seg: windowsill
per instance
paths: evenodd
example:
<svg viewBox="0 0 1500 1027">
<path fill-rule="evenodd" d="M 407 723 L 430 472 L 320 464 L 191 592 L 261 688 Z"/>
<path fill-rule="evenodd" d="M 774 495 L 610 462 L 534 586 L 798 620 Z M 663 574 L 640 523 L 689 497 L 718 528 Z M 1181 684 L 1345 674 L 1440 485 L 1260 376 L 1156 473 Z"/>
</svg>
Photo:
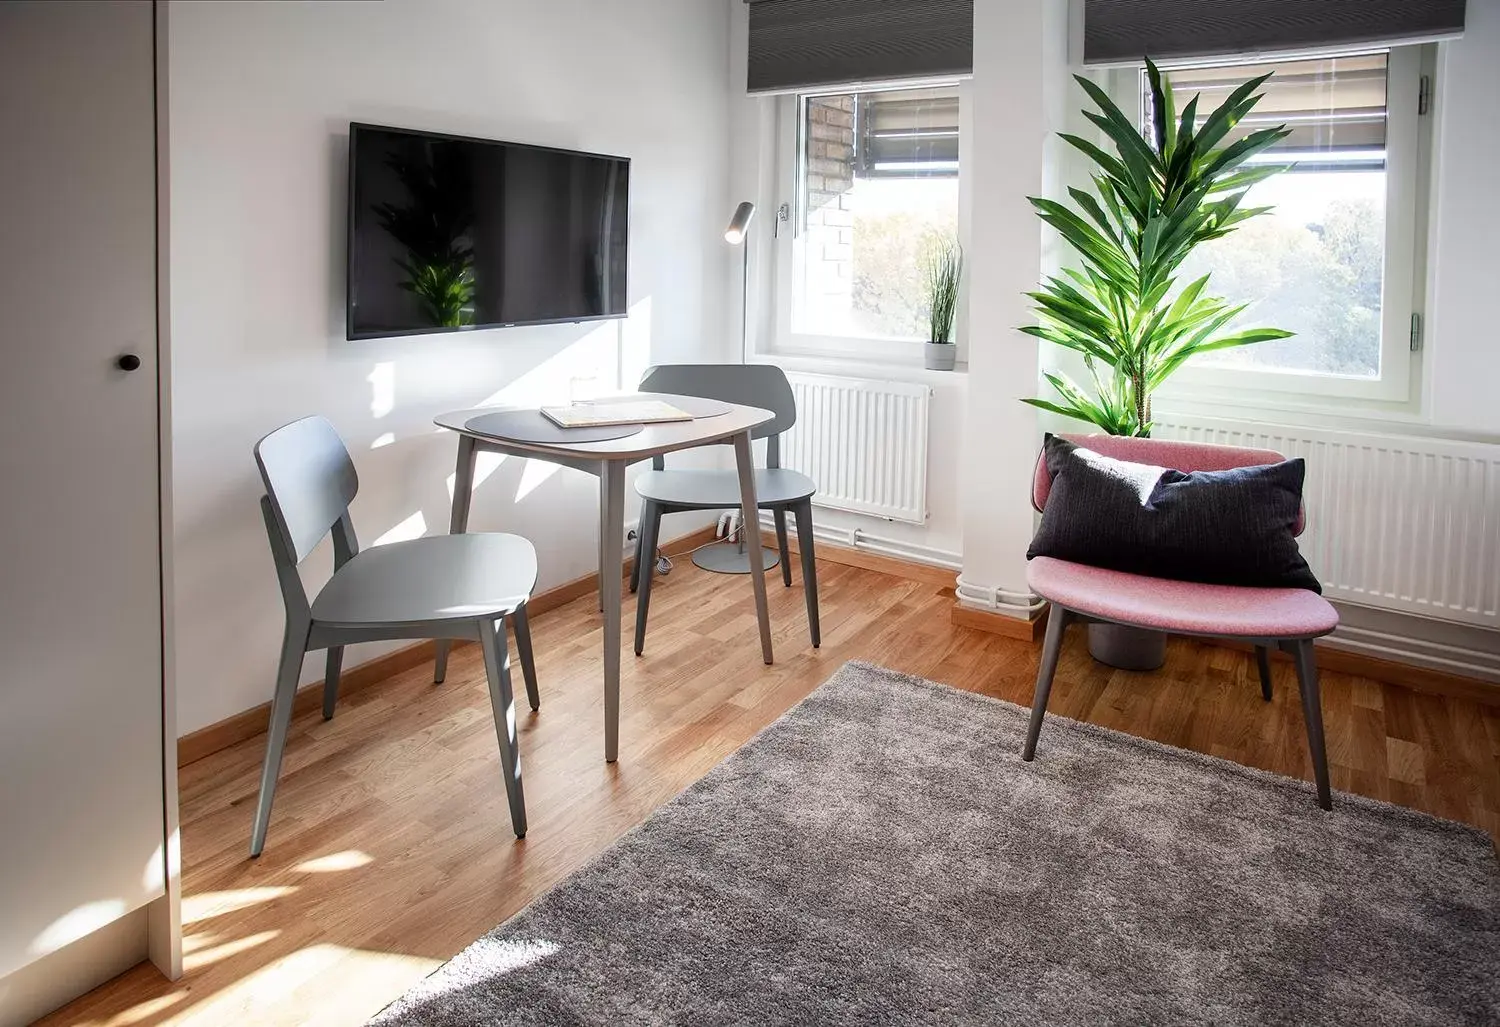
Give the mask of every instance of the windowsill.
<svg viewBox="0 0 1500 1027">
<path fill-rule="evenodd" d="M 862 359 L 852 356 L 775 352 L 758 352 L 751 355 L 751 362 L 776 364 L 785 370 L 842 377 L 858 377 L 933 385 L 946 384 L 967 387 L 968 365 L 963 362 L 956 364 L 953 371 L 930 370 L 919 364 Z"/>
</svg>

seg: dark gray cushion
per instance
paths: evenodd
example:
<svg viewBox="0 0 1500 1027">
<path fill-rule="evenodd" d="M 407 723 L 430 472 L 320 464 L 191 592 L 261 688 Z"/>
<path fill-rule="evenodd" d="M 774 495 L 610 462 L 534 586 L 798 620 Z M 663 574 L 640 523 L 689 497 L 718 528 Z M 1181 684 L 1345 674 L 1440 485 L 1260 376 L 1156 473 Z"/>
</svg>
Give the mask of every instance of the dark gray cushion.
<svg viewBox="0 0 1500 1027">
<path fill-rule="evenodd" d="M 1299 587 L 1321 592 L 1321 586 L 1300 553 L 1294 534 L 1300 508 L 1305 469 L 1302 458 L 1223 471 L 1187 472 L 1112 459 L 1049 434 L 1044 455 L 1052 483 L 1042 520 L 1027 557 L 1046 556 L 1149 576 L 1210 583 L 1270 587 Z"/>
</svg>

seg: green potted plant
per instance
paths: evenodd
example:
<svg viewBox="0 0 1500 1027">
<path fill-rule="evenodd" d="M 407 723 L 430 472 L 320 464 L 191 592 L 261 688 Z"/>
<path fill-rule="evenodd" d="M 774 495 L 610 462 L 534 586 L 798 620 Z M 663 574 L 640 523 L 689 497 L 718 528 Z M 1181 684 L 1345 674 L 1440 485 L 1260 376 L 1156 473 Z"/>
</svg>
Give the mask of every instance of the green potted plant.
<svg viewBox="0 0 1500 1027">
<path fill-rule="evenodd" d="M 953 339 L 953 330 L 964 259 L 962 249 L 957 240 L 951 237 L 944 237 L 930 244 L 925 258 L 924 271 L 929 313 L 929 333 L 925 348 L 925 367 L 934 370 L 954 370 L 956 357 L 956 346 Z"/>
<path fill-rule="evenodd" d="M 1081 354 L 1093 388 L 1083 388 L 1061 372 L 1043 372 L 1057 398 L 1029 398 L 1023 401 L 1118 435 L 1149 436 L 1152 426 L 1151 393 L 1195 355 L 1285 337 L 1293 333 L 1273 328 L 1236 328 L 1232 323 L 1247 306 L 1208 294 L 1208 274 L 1178 287 L 1177 271 L 1197 246 L 1225 235 L 1270 208 L 1242 206 L 1250 187 L 1284 170 L 1286 166 L 1246 162 L 1289 134 L 1283 125 L 1230 136 L 1261 98 L 1256 91 L 1270 76 L 1255 77 L 1236 88 L 1220 106 L 1200 120 L 1196 96 L 1178 113 L 1170 84 L 1148 59 L 1151 139 L 1146 138 L 1100 87 L 1082 76 L 1076 78 L 1098 109 L 1083 112 L 1112 144 L 1113 154 L 1076 134 L 1060 136 L 1090 160 L 1092 189 L 1069 188 L 1071 203 L 1029 197 L 1040 218 L 1058 231 L 1078 255 L 1082 266 L 1065 268 L 1028 295 L 1036 302 L 1037 323 L 1021 331 Z M 1116 625 L 1089 625 L 1089 652 L 1102 663 L 1125 669 L 1153 669 L 1165 662 L 1165 634 Z"/>
<path fill-rule="evenodd" d="M 1074 134 L 1060 136 L 1090 160 L 1093 190 L 1068 189 L 1072 203 L 1029 197 L 1040 218 L 1056 229 L 1078 254 L 1082 268 L 1066 268 L 1028 295 L 1036 302 L 1037 323 L 1020 330 L 1083 355 L 1093 389 L 1082 388 L 1061 372 L 1043 372 L 1058 398 L 1023 400 L 1040 408 L 1091 423 L 1110 434 L 1148 436 L 1151 428 L 1151 393 L 1187 361 L 1198 354 L 1286 337 L 1293 333 L 1273 328 L 1234 329 L 1230 324 L 1247 307 L 1207 294 L 1208 274 L 1179 287 L 1175 274 L 1198 245 L 1221 237 L 1271 208 L 1241 206 L 1251 186 L 1286 169 L 1286 165 L 1245 165 L 1248 160 L 1290 133 L 1282 126 L 1256 130 L 1225 144 L 1226 138 L 1262 98 L 1255 92 L 1270 74 L 1247 80 L 1200 123 L 1196 96 L 1178 113 L 1170 84 L 1147 59 L 1153 137 L 1149 141 L 1099 86 L 1082 76 L 1075 77 L 1098 108 L 1083 114 L 1109 138 L 1114 154 Z"/>
<path fill-rule="evenodd" d="M 423 315 L 433 327 L 455 328 L 473 324 L 475 283 L 473 250 L 467 239 L 473 220 L 471 171 L 457 147 L 430 144 L 392 154 L 386 161 L 407 192 L 409 200 L 403 207 L 388 202 L 375 205 L 375 212 L 385 230 L 403 247 L 406 256 L 395 260 L 407 277 L 399 286 L 415 295 Z"/>
</svg>

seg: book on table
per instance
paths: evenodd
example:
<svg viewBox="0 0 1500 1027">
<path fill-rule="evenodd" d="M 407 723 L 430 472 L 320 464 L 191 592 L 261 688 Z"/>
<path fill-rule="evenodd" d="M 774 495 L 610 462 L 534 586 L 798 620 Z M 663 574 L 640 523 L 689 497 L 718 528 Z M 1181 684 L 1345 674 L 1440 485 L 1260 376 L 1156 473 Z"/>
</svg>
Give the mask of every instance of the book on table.
<svg viewBox="0 0 1500 1027">
<path fill-rule="evenodd" d="M 612 425 L 662 423 L 693 420 L 692 415 L 668 403 L 658 400 L 620 400 L 616 401 L 579 403 L 563 407 L 542 407 L 541 413 L 556 424 L 564 428 L 608 426 Z"/>
</svg>

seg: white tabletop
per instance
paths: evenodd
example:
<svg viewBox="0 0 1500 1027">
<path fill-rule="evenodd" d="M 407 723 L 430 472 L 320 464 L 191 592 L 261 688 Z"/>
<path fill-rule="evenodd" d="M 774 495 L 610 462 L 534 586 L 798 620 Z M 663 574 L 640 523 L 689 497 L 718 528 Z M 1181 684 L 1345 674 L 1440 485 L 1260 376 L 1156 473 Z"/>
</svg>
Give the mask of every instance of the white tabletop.
<svg viewBox="0 0 1500 1027">
<path fill-rule="evenodd" d="M 638 460 L 677 450 L 691 448 L 731 438 L 774 419 L 775 413 L 761 408 L 726 403 L 729 408 L 725 414 L 684 421 L 649 424 L 640 432 L 623 438 L 596 442 L 567 444 L 518 441 L 474 432 L 466 426 L 473 417 L 515 407 L 478 408 L 441 414 L 433 420 L 437 425 L 512 450 L 584 460 Z"/>
</svg>

